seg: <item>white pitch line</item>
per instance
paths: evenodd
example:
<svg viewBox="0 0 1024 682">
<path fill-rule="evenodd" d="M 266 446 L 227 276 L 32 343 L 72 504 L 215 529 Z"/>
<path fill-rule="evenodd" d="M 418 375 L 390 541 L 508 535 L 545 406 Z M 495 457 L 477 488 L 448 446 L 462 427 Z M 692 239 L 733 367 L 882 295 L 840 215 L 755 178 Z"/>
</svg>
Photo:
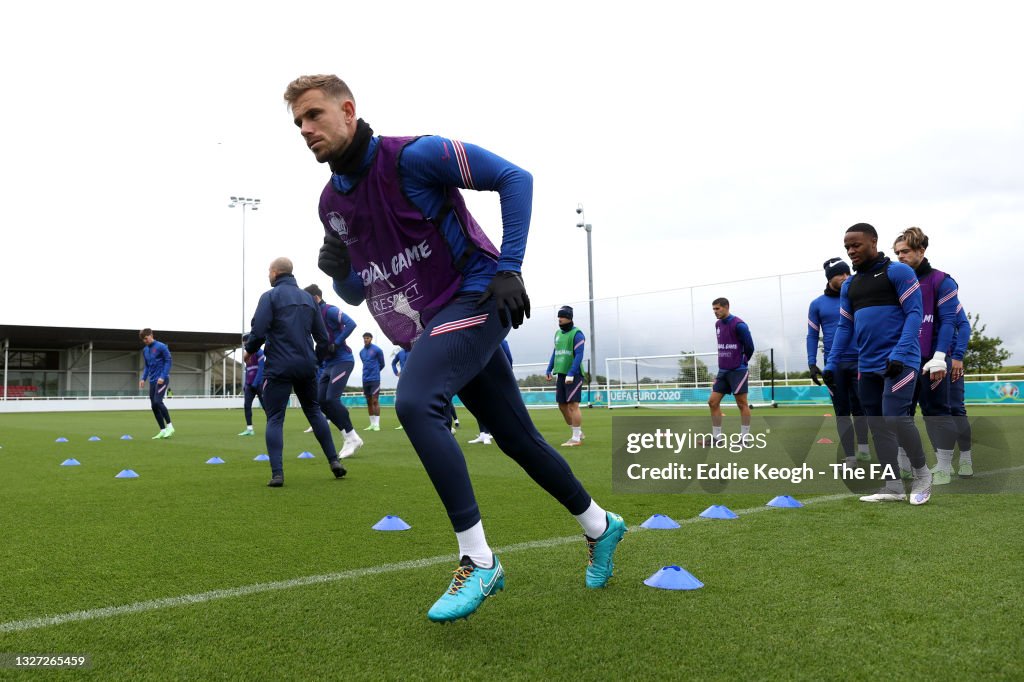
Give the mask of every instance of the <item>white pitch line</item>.
<svg viewBox="0 0 1024 682">
<path fill-rule="evenodd" d="M 196 594 L 164 598 L 121 605 L 8 622 L 0 624 L 0 632 L 17 632 L 76 622 L 94 620 L 122 615 L 139 613 L 297 587 L 335 582 L 405 570 L 422 568 L 451 562 L 454 556 L 448 554 L 332 573 L 209 591 Z M 495 549 L 495 553 L 506 554 L 535 549 L 554 547 L 581 541 L 579 535 L 575 535 L 518 543 Z M 853 497 L 855 494 L 836 494 L 812 498 L 803 504 L 825 503 Z M 775 508 L 766 506 L 738 510 L 734 513 L 741 516 L 767 511 Z M 679 520 L 680 525 L 706 521 L 698 516 Z M 1020 470 L 1022 466 L 986 473 L 990 475 Z M 647 530 L 638 525 L 629 530 L 634 531 Z"/>
</svg>

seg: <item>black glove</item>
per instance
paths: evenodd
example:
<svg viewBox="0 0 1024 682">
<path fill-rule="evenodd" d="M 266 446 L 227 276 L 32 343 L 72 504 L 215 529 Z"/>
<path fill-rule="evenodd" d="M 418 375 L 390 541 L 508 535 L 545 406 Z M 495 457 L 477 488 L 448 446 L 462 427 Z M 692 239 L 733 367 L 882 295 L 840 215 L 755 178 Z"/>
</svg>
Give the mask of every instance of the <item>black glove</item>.
<svg viewBox="0 0 1024 682">
<path fill-rule="evenodd" d="M 811 364 L 813 365 L 809 365 L 810 375 L 811 381 L 816 385 L 820 386 L 822 382 L 821 380 L 822 376 L 822 370 L 815 364 Z"/>
<path fill-rule="evenodd" d="M 318 364 L 322 362 L 327 359 L 328 355 L 327 351 L 329 347 L 325 344 L 315 344 L 315 353 Z"/>
<path fill-rule="evenodd" d="M 834 372 L 831 370 L 825 370 L 821 375 L 822 380 L 825 385 L 830 389 L 834 389 L 835 385 L 835 381 Z M 812 371 L 812 379 L 815 377 Z M 822 385 L 818 382 L 814 382 L 818 385 Z M 816 365 L 814 369 L 817 369 Z"/>
<path fill-rule="evenodd" d="M 329 343 L 327 347 L 327 353 L 328 357 L 333 356 L 336 352 L 337 348 L 336 344 L 332 343 Z"/>
<path fill-rule="evenodd" d="M 904 370 L 904 365 L 901 361 L 895 360 L 888 360 L 884 372 L 884 376 L 887 378 L 892 378 L 900 376 Z"/>
<path fill-rule="evenodd" d="M 510 321 L 513 328 L 518 328 L 523 322 L 525 318 L 530 318 L 530 302 L 522 279 L 519 273 L 507 271 L 499 271 L 494 277 L 485 291 L 477 301 L 478 307 L 493 297 L 497 305 L 500 324 L 506 328 Z"/>
<path fill-rule="evenodd" d="M 321 271 L 335 279 L 346 279 L 351 271 L 351 261 L 347 247 L 340 239 L 331 235 L 326 235 L 319 253 L 318 266 Z"/>
</svg>

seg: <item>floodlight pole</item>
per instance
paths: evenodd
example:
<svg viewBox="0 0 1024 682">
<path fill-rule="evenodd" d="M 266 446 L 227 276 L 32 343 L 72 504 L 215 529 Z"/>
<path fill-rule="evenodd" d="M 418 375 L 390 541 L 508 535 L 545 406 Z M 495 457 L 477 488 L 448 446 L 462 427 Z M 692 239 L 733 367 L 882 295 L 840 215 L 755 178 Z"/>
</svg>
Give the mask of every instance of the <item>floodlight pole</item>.
<svg viewBox="0 0 1024 682">
<path fill-rule="evenodd" d="M 589 334 L 588 345 L 590 349 L 590 357 L 591 381 L 595 380 L 597 371 L 596 358 L 595 309 L 592 257 L 592 225 L 585 222 L 585 215 L 582 203 L 577 205 L 577 213 L 580 217 L 576 227 L 585 229 L 587 237 L 587 250 L 589 297 Z M 591 407 L 593 401 L 591 396 Z"/>
<path fill-rule="evenodd" d="M 261 203 L 259 198 L 232 196 L 230 198 L 229 208 L 240 206 L 242 210 L 241 275 L 242 279 L 241 296 L 241 334 L 244 335 L 249 330 L 246 321 L 245 270 L 246 220 L 246 209 L 251 207 L 253 211 L 258 210 Z M 222 385 L 226 386 L 226 376 L 222 376 Z"/>
<path fill-rule="evenodd" d="M 244 334 L 249 330 L 246 321 L 245 288 L 245 256 L 246 234 L 246 223 L 245 218 L 246 208 L 251 207 L 253 211 L 258 210 L 262 200 L 255 198 L 247 198 L 232 196 L 230 200 L 229 208 L 233 208 L 239 205 L 242 209 L 242 253 L 241 258 L 242 272 L 242 300 L 241 304 L 242 314 L 242 322 L 241 333 Z"/>
</svg>

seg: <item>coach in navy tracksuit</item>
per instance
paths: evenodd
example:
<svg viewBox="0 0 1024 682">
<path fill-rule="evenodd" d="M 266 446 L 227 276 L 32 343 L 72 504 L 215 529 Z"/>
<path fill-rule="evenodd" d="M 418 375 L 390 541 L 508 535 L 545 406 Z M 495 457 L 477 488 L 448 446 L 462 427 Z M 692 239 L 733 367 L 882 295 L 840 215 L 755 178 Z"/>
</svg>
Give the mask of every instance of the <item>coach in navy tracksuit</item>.
<svg viewBox="0 0 1024 682">
<path fill-rule="evenodd" d="M 885 467 L 883 475 L 884 487 L 877 493 L 859 498 L 866 502 L 903 501 L 906 497 L 897 462 L 897 439 L 906 449 L 912 465 L 914 477 L 910 499 L 911 505 L 925 504 L 931 496 L 932 476 L 927 466 L 919 433 L 910 412 L 920 360 L 920 350 L 917 339 L 922 319 L 920 284 L 914 271 L 907 265 L 892 261 L 877 250 L 877 231 L 867 223 L 859 223 L 847 229 L 843 243 L 857 273 L 843 283 L 840 295 L 840 320 L 823 375 L 826 385 L 835 390 L 835 375 L 839 368 L 840 360 L 851 344 L 857 349 L 859 373 L 858 394 L 873 435 L 879 463 Z"/>
<path fill-rule="evenodd" d="M 245 348 L 246 359 L 267 342 L 262 391 L 264 408 L 267 414 L 266 442 L 273 476 L 267 486 L 280 487 L 283 483 L 283 425 L 289 397 L 293 389 L 335 476 L 341 479 L 347 472 L 335 453 L 330 427 L 316 400 L 316 377 L 317 358 L 312 341 L 322 353 L 328 344 L 327 332 L 313 297 L 299 288 L 292 273 L 293 265 L 289 259 L 281 257 L 274 260 L 269 267 L 269 278 L 272 288 L 260 297 Z"/>
<path fill-rule="evenodd" d="M 857 356 L 856 351 L 851 345 L 839 362 L 834 378 L 835 388 L 828 388 L 833 406 L 841 447 L 849 465 L 855 465 L 854 432 L 865 461 L 869 459 L 868 450 L 867 426 L 857 393 Z M 814 299 L 809 306 L 806 344 L 808 363 L 812 381 L 820 386 L 822 373 L 816 362 L 819 336 L 822 340 L 824 361 L 828 359 L 840 315 L 839 310 L 839 300 L 841 287 L 850 274 L 850 267 L 841 258 L 833 258 L 823 263 L 827 284 L 823 294 Z"/>
</svg>

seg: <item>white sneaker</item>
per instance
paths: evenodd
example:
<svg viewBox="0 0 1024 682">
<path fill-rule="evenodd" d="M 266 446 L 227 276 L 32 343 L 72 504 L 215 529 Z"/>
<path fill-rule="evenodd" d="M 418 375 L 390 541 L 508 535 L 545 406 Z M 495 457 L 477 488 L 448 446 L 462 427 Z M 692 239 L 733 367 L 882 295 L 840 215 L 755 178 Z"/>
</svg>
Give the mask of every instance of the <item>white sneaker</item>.
<svg viewBox="0 0 1024 682">
<path fill-rule="evenodd" d="M 563 447 L 574 447 L 582 445 L 582 439 L 571 438 L 565 442 L 560 445 Z"/>
<path fill-rule="evenodd" d="M 310 426 L 306 429 L 305 429 L 304 433 L 310 433 L 313 431 L 313 427 L 311 426 Z"/>
<path fill-rule="evenodd" d="M 486 434 L 484 439 L 482 444 L 489 445 L 492 443 L 493 438 L 490 434 Z"/>
<path fill-rule="evenodd" d="M 878 502 L 901 502 L 906 500 L 906 494 L 893 492 L 884 487 L 876 493 L 870 495 L 859 497 L 860 501 L 873 503 Z"/>
<path fill-rule="evenodd" d="M 352 456 L 357 450 L 363 446 L 364 442 L 353 430 L 352 436 L 347 439 L 344 445 L 338 454 L 340 460 Z"/>
<path fill-rule="evenodd" d="M 911 485 L 910 504 L 915 506 L 922 505 L 928 502 L 930 498 L 932 490 L 932 475 L 930 471 L 927 478 L 915 478 Z"/>
<path fill-rule="evenodd" d="M 472 444 L 485 443 L 487 440 L 484 433 L 480 433 L 477 437 L 473 439 L 468 441 L 468 443 Z"/>
</svg>

